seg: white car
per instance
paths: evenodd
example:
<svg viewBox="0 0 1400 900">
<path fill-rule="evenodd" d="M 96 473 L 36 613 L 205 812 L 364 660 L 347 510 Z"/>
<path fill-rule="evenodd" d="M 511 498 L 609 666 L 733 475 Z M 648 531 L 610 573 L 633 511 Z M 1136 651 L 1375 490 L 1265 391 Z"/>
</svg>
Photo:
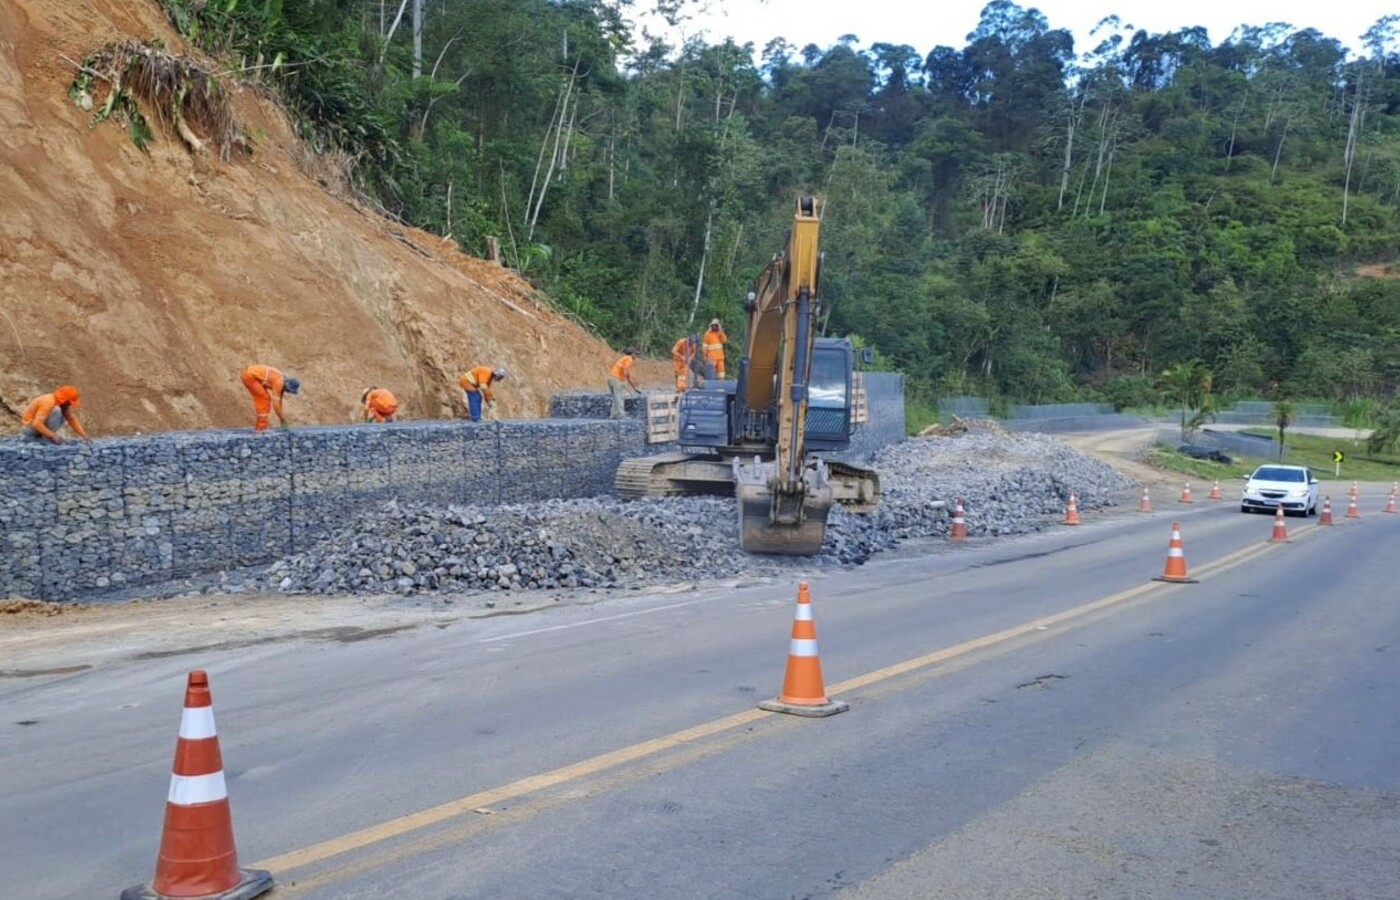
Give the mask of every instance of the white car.
<svg viewBox="0 0 1400 900">
<path fill-rule="evenodd" d="M 1315 514 L 1318 504 L 1319 482 L 1310 469 L 1303 466 L 1279 465 L 1261 465 L 1247 478 L 1241 498 L 1241 511 L 1246 513 L 1258 510 L 1272 511 L 1281 506 L 1286 513 L 1293 512 L 1310 516 Z"/>
</svg>

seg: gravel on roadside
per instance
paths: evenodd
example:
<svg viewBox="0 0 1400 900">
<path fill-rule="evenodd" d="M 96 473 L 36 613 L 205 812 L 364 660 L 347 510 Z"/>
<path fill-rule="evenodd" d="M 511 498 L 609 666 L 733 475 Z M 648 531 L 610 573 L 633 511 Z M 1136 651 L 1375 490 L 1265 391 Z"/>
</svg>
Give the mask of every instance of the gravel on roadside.
<svg viewBox="0 0 1400 900">
<path fill-rule="evenodd" d="M 322 594 L 456 592 L 635 587 L 688 579 L 778 574 L 790 569 L 859 564 L 909 539 L 945 537 L 949 527 L 949 513 L 934 502 L 963 500 L 970 537 L 1014 535 L 1044 528 L 1062 516 L 1071 490 L 1083 511 L 1114 505 L 1134 483 L 1107 465 L 1051 437 L 980 428 L 952 437 L 915 438 L 883 449 L 872 462 L 882 479 L 882 502 L 872 513 L 857 516 L 838 507 L 831 512 L 822 554 L 811 558 L 750 556 L 739 549 L 734 499 L 717 497 L 656 498 L 628 502 L 602 497 L 499 506 L 437 506 L 392 502 L 373 515 L 365 516 L 311 549 L 273 564 L 257 581 L 268 589 Z"/>
</svg>

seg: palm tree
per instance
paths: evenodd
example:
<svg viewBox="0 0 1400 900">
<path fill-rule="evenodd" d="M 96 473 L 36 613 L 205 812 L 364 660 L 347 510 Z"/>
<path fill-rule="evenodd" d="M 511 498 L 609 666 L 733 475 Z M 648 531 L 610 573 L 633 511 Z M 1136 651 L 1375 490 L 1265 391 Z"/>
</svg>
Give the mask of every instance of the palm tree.
<svg viewBox="0 0 1400 900">
<path fill-rule="evenodd" d="M 1183 442 L 1209 417 L 1215 414 L 1215 402 L 1212 392 L 1212 373 L 1204 362 L 1198 359 L 1181 362 L 1163 372 L 1161 380 L 1164 391 L 1181 407 L 1181 432 Z"/>
</svg>

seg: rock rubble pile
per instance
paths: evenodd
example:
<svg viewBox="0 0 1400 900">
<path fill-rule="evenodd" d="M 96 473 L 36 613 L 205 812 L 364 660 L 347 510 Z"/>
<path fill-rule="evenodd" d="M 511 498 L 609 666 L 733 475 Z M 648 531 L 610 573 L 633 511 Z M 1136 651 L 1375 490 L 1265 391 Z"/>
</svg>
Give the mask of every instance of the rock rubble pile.
<svg viewBox="0 0 1400 900">
<path fill-rule="evenodd" d="M 865 517 L 833 509 L 822 554 L 810 560 L 751 556 L 739 551 L 734 500 L 717 497 L 667 498 L 626 502 L 604 497 L 491 507 L 437 506 L 390 503 L 374 515 L 355 520 L 312 549 L 274 564 L 264 576 L 265 586 L 288 592 L 367 593 L 441 591 L 465 592 L 638 586 L 691 579 L 773 574 L 793 568 L 860 563 L 907 540 L 944 536 L 949 528 L 948 512 L 934 502 L 963 499 L 970 536 L 1023 534 L 1046 526 L 1062 515 L 1071 490 L 1084 511 L 1118 503 L 1134 484 L 1106 465 L 1046 436 L 976 429 L 955 437 L 914 439 L 885 448 L 873 462 L 883 481 L 881 506 Z"/>
</svg>

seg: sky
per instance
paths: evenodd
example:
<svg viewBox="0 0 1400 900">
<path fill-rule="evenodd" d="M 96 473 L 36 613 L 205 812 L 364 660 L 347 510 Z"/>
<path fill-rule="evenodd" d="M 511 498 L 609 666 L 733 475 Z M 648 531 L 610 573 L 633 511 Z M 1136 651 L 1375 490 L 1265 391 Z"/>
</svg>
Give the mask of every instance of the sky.
<svg viewBox="0 0 1400 900">
<path fill-rule="evenodd" d="M 977 23 L 987 0 L 708 0 L 706 8 L 683 26 L 686 36 L 704 34 L 708 43 L 718 43 L 726 36 L 734 37 L 738 43 L 753 42 L 758 53 L 771 38 L 781 35 L 798 49 L 811 42 L 825 49 L 845 34 L 857 34 L 861 48 L 879 42 L 912 44 L 922 55 L 939 44 L 961 49 Z M 1212 44 L 1222 42 L 1239 24 L 1260 25 L 1281 20 L 1301 29 L 1311 27 L 1336 39 L 1355 52 L 1363 48 L 1359 36 L 1383 15 L 1400 12 L 1398 0 L 1163 0 L 1020 0 L 1019 6 L 1040 9 L 1053 28 L 1068 28 L 1075 36 L 1076 54 L 1093 48 L 1088 36 L 1100 19 L 1113 13 L 1137 29 L 1160 33 L 1198 25 L 1207 27 Z"/>
</svg>

